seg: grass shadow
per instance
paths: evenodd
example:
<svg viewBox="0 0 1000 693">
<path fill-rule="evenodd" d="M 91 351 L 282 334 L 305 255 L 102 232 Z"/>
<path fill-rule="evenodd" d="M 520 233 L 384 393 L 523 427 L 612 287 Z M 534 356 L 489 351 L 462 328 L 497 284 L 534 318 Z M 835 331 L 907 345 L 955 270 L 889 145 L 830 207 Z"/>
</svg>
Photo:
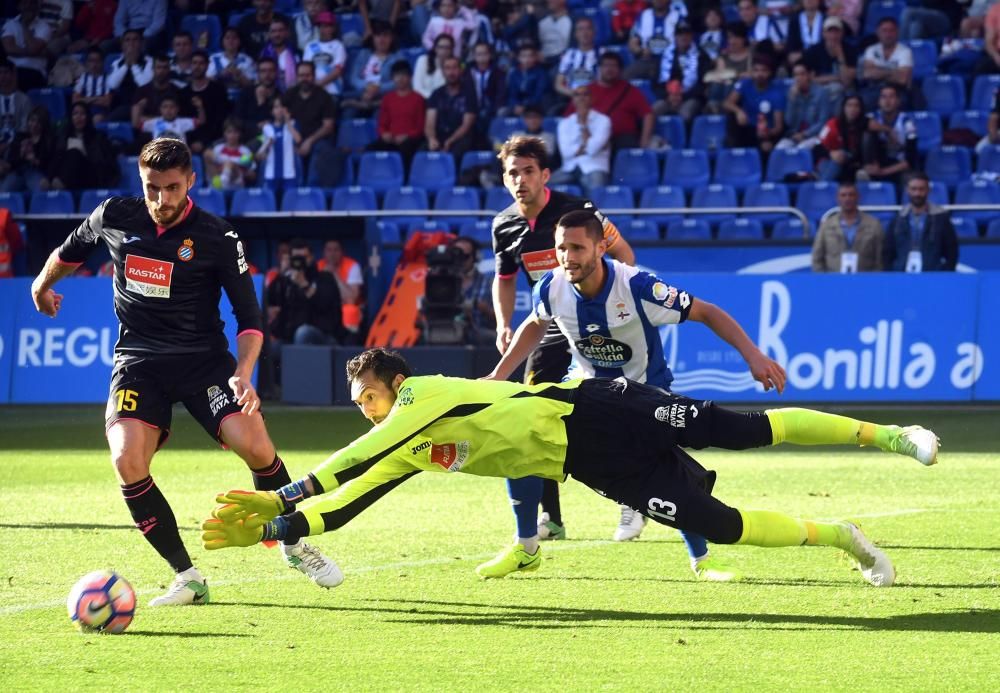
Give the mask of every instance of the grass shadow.
<svg viewBox="0 0 1000 693">
<path fill-rule="evenodd" d="M 254 636 L 243 633 L 204 633 L 185 631 L 164 631 L 142 630 L 128 630 L 126 634 L 135 636 L 158 637 L 197 638 L 250 638 Z"/>
<path fill-rule="evenodd" d="M 0 529 L 19 529 L 42 530 L 123 530 L 136 531 L 135 525 L 120 525 L 93 523 L 0 523 Z M 197 530 L 201 527 L 187 526 L 180 526 L 179 530 Z"/>
</svg>

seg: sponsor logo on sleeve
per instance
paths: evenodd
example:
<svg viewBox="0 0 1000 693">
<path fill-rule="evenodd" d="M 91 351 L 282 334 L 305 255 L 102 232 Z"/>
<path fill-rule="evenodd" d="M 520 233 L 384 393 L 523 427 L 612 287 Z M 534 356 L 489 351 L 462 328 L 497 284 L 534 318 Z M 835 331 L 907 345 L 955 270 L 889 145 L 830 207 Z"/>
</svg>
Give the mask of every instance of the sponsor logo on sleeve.
<svg viewBox="0 0 1000 693">
<path fill-rule="evenodd" d="M 249 268 L 246 261 L 242 241 L 237 240 L 236 244 L 237 256 L 237 264 L 240 275 L 241 274 L 248 272 Z M 228 237 L 232 233 L 232 237 L 236 237 L 235 233 L 230 232 L 226 232 Z"/>
<path fill-rule="evenodd" d="M 468 441 L 460 441 L 456 443 L 450 443 L 438 445 L 434 444 L 431 447 L 430 461 L 434 464 L 441 466 L 445 471 L 452 472 L 458 472 L 467 460 L 470 452 L 470 445 Z"/>
<path fill-rule="evenodd" d="M 397 403 L 401 406 L 408 406 L 414 402 L 414 396 L 411 387 L 406 387 L 401 389 L 397 397 Z"/>
<path fill-rule="evenodd" d="M 207 396 L 212 416 L 216 416 L 220 410 L 229 404 L 229 398 L 228 394 L 216 385 L 212 385 L 207 390 Z"/>
<path fill-rule="evenodd" d="M 653 296 L 656 301 L 661 302 L 664 306 L 668 308 L 672 307 L 678 295 L 678 291 L 675 287 L 669 286 L 662 282 L 657 282 L 653 285 L 652 292 Z"/>
<path fill-rule="evenodd" d="M 169 298 L 172 274 L 174 263 L 130 254 L 126 256 L 125 267 L 126 290 L 148 297 L 157 298 Z"/>
</svg>

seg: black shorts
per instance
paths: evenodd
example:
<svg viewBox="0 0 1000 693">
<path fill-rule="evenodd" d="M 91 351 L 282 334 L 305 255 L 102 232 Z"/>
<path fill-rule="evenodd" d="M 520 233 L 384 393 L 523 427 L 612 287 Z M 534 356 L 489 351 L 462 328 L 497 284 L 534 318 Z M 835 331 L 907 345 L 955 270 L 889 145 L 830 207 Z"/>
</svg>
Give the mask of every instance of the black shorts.
<svg viewBox="0 0 1000 693">
<path fill-rule="evenodd" d="M 529 356 L 525 363 L 524 376 L 524 384 L 553 383 L 559 383 L 565 379 L 571 363 L 571 356 L 568 342 L 563 335 L 552 335 L 546 334 L 542 342 Z"/>
<path fill-rule="evenodd" d="M 208 352 L 170 357 L 116 354 L 106 412 L 106 430 L 118 420 L 137 420 L 161 430 L 160 447 L 169 435 L 173 403 L 181 402 L 207 433 L 221 444 L 221 425 L 224 418 L 242 411 L 228 382 L 235 372 L 236 362 L 230 352 Z"/>
<path fill-rule="evenodd" d="M 593 379 L 584 381 L 575 393 L 573 413 L 566 417 L 568 444 L 564 471 L 604 496 L 635 509 L 651 519 L 678 529 L 693 531 L 716 543 L 734 543 L 742 532 L 742 521 L 737 511 L 711 496 L 717 474 L 704 468 L 681 447 L 705 447 L 712 434 L 712 427 L 701 412 L 711 410 L 713 403 L 679 396 L 651 386 L 620 380 Z"/>
</svg>

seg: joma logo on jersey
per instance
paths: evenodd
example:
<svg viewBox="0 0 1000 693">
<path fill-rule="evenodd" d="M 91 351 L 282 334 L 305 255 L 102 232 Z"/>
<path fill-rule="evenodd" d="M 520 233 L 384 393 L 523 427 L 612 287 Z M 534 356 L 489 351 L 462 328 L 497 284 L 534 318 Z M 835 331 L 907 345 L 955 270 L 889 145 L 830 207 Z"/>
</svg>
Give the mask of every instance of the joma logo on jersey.
<svg viewBox="0 0 1000 693">
<path fill-rule="evenodd" d="M 161 298 L 170 298 L 170 288 L 174 263 L 130 254 L 126 256 L 124 272 L 126 281 L 126 290 L 148 297 Z"/>
<path fill-rule="evenodd" d="M 415 455 L 419 453 L 419 452 L 428 448 L 432 445 L 430 441 L 424 441 L 418 445 L 411 448 L 411 454 Z"/>
<path fill-rule="evenodd" d="M 431 445 L 431 462 L 440 466 L 446 471 L 451 472 L 455 472 L 459 471 L 466 461 L 469 454 L 469 441 L 458 441 L 460 442 L 438 445 Z"/>
</svg>

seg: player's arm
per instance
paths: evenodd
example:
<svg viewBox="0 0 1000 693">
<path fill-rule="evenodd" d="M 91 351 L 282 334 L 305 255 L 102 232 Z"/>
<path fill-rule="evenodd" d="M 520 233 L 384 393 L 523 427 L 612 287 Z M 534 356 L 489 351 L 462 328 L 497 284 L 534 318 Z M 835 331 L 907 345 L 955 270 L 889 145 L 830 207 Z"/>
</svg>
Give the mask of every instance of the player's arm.
<svg viewBox="0 0 1000 693">
<path fill-rule="evenodd" d="M 518 328 L 502 357 L 491 373 L 483 378 L 489 380 L 507 380 L 516 368 L 524 362 L 541 341 L 553 317 L 549 297 L 549 288 L 553 279 L 553 274 L 550 270 L 534 287 L 532 293 L 533 311 Z"/>
<path fill-rule="evenodd" d="M 218 255 L 218 270 L 222 285 L 231 304 L 237 320 L 237 367 L 229 382 L 244 414 L 250 415 L 260 407 L 260 400 L 252 383 L 252 374 L 263 344 L 263 317 L 241 243 L 235 231 L 228 229 L 222 239 L 222 247 Z"/>
<path fill-rule="evenodd" d="M 87 258 L 100 238 L 103 227 L 103 215 L 107 201 L 95 209 L 90 216 L 73 231 L 60 246 L 51 253 L 41 271 L 32 283 L 31 291 L 36 310 L 50 317 L 55 317 L 61 308 L 62 295 L 55 293 L 52 287 L 60 280 L 72 274 Z"/>
<path fill-rule="evenodd" d="M 594 212 L 603 225 L 606 244 L 608 254 L 613 258 L 623 263 L 631 266 L 635 266 L 635 256 L 634 251 L 630 245 L 624 238 L 614 223 L 602 213 L 595 208 Z"/>
<path fill-rule="evenodd" d="M 496 318 L 496 329 L 497 335 L 496 344 L 498 350 L 502 355 L 506 351 L 513 337 L 511 323 L 516 296 L 516 275 L 504 276 L 495 273 L 492 286 L 492 293 L 493 307 Z"/>
</svg>

